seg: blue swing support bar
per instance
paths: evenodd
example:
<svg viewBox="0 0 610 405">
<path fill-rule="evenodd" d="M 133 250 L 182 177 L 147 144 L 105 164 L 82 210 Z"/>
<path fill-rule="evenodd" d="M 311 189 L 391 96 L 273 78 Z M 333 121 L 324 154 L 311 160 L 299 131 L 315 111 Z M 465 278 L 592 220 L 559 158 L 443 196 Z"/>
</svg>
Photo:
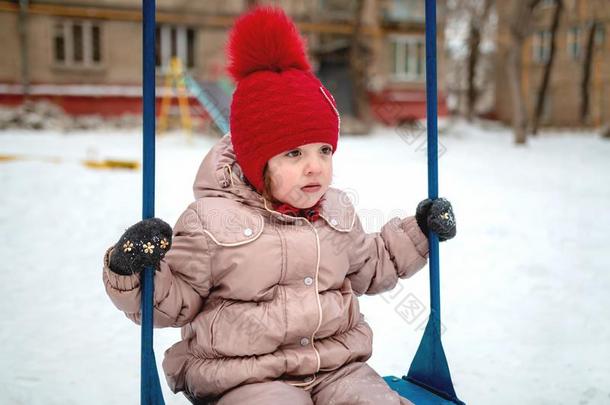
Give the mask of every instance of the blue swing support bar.
<svg viewBox="0 0 610 405">
<path fill-rule="evenodd" d="M 155 0 L 143 0 L 142 18 L 143 22 L 143 131 L 143 194 L 142 219 L 154 218 L 155 182 L 155 106 L 156 101 L 155 68 L 155 41 L 156 7 Z M 153 308 L 154 286 L 154 268 L 146 268 L 141 275 L 142 294 L 141 351 L 141 405 L 164 405 L 154 352 L 153 343 Z"/>
<path fill-rule="evenodd" d="M 439 270 L 439 243 L 437 234 L 429 232 L 430 284 L 430 316 L 419 346 L 407 375 L 400 378 L 391 376 L 383 378 L 391 388 L 417 405 L 426 404 L 465 404 L 456 397 L 441 340 L 440 285 Z M 154 217 L 155 175 L 155 49 L 156 7 L 155 0 L 143 0 L 142 18 L 143 22 L 143 196 L 142 215 L 143 219 Z M 428 194 L 430 199 L 438 198 L 437 90 L 436 53 L 436 0 L 425 0 L 426 58 L 428 185 Z M 142 295 L 141 360 L 141 405 L 164 405 L 153 347 L 153 320 L 154 268 L 147 268 L 141 273 Z"/>
<path fill-rule="evenodd" d="M 421 341 L 410 367 L 408 374 L 401 379 L 391 376 L 384 378 L 389 385 L 402 396 L 409 399 L 417 405 L 424 404 L 465 404 L 458 399 L 454 389 L 448 365 L 441 341 L 440 279 L 439 241 L 436 233 L 430 232 L 428 236 L 429 244 L 430 292 L 430 315 Z M 438 198 L 438 151 L 437 102 L 436 35 L 436 0 L 425 0 L 426 62 L 427 133 L 428 183 L 428 197 L 433 200 Z"/>
</svg>

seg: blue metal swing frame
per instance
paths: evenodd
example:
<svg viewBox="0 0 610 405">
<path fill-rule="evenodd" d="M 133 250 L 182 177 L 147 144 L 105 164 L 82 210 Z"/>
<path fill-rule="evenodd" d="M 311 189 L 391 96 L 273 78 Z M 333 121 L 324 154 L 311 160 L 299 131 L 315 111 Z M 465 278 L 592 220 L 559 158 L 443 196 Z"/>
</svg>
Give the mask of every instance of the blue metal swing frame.
<svg viewBox="0 0 610 405">
<path fill-rule="evenodd" d="M 441 321 L 440 309 L 439 250 L 437 235 L 431 232 L 429 236 L 430 254 L 430 291 L 431 313 L 419 347 L 407 375 L 401 378 L 390 376 L 384 378 L 391 388 L 417 405 L 430 404 L 465 404 L 457 398 L 452 382 L 447 362 L 441 341 L 440 330 Z M 154 217 L 155 139 L 155 39 L 156 7 L 155 0 L 143 0 L 143 191 L 142 219 Z M 428 139 L 428 197 L 434 199 L 438 197 L 437 94 L 436 49 L 436 0 L 425 0 L 426 8 L 426 76 Z M 142 289 L 141 366 L 141 405 L 160 405 L 164 404 L 153 348 L 153 319 L 154 269 L 146 268 L 141 277 Z"/>
<path fill-rule="evenodd" d="M 384 378 L 391 388 L 416 405 L 425 404 L 465 404 L 458 399 L 454 389 L 448 365 L 441 341 L 440 280 L 439 241 L 436 233 L 430 232 L 428 236 L 429 244 L 430 292 L 430 315 L 421 341 L 407 375 L 400 378 L 389 376 Z M 436 42 L 436 0 L 425 0 L 426 58 L 427 137 L 428 171 L 428 197 L 433 200 L 438 198 L 438 156 L 437 95 Z"/>
<path fill-rule="evenodd" d="M 143 0 L 142 16 L 143 24 L 143 144 L 143 198 L 142 215 L 143 219 L 154 217 L 155 185 L 155 133 L 156 119 L 155 108 L 156 100 L 155 93 L 156 89 L 155 80 L 155 41 L 156 7 L 155 0 Z M 153 307 L 154 285 L 154 268 L 147 268 L 141 273 L 142 298 L 141 355 L 141 405 L 164 405 L 153 347 Z"/>
</svg>

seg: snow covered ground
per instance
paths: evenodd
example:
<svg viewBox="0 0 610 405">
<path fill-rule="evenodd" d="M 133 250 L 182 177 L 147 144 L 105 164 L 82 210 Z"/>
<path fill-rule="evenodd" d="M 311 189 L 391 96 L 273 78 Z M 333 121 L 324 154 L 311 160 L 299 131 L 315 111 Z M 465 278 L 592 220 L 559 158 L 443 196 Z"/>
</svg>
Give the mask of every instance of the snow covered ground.
<svg viewBox="0 0 610 405">
<path fill-rule="evenodd" d="M 443 340 L 458 395 L 469 404 L 610 404 L 610 251 L 607 238 L 610 221 L 610 143 L 591 133 L 547 132 L 524 147 L 514 147 L 508 128 L 459 122 L 446 126 L 440 140 L 445 149 L 440 161 L 440 194 L 452 200 L 458 224 L 458 237 L 441 245 Z M 32 159 L 0 163 L 0 250 L 1 260 L 0 285 L 0 404 L 134 404 L 139 402 L 139 329 L 114 308 L 104 292 L 101 278 L 102 254 L 141 214 L 141 171 L 91 170 L 79 162 L 87 158 L 115 158 L 140 159 L 141 143 L 139 131 L 71 133 L 0 131 L 0 154 L 24 154 Z M 420 146 L 425 137 L 413 139 L 381 127 L 370 137 L 342 137 L 335 159 L 335 186 L 349 190 L 368 231 L 376 231 L 393 216 L 410 215 L 427 193 L 426 155 Z M 383 375 L 405 373 L 419 342 L 428 304 L 427 268 L 391 292 L 361 299 L 362 310 L 375 331 L 374 354 L 369 363 Z M 176 133 L 157 140 L 156 215 L 173 224 L 192 198 L 193 175 L 215 139 L 200 137 L 191 144 Z M 179 338 L 179 329 L 162 329 L 154 334 L 159 371 L 164 350 Z M 184 397 L 170 393 L 161 374 L 167 404 L 186 404 Z M 43 157 L 62 158 L 54 162 Z"/>
</svg>

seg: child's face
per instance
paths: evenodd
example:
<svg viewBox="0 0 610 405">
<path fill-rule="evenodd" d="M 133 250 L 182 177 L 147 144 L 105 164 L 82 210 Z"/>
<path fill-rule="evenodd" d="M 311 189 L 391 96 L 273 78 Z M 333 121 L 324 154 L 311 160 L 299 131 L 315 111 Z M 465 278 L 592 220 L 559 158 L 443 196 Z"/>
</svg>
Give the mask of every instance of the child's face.
<svg viewBox="0 0 610 405">
<path fill-rule="evenodd" d="M 282 202 L 287 203 L 296 208 L 308 208 L 314 205 L 324 194 L 330 185 L 332 177 L 332 146 L 325 143 L 310 143 L 288 151 L 283 152 L 275 156 L 268 161 L 268 171 L 271 182 L 271 190 L 273 197 Z M 311 184 L 317 184 L 317 187 L 305 187 Z"/>
</svg>

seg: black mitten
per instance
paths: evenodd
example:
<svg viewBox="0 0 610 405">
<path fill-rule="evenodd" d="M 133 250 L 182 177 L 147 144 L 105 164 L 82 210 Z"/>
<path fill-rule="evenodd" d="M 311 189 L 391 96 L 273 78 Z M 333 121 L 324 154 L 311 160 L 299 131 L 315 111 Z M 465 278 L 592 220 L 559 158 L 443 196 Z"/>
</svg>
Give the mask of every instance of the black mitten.
<svg viewBox="0 0 610 405">
<path fill-rule="evenodd" d="M 455 218 L 451 204 L 446 198 L 439 198 L 434 200 L 426 199 L 420 202 L 416 210 L 416 220 L 422 232 L 428 236 L 428 231 L 431 230 L 437 234 L 440 241 L 445 241 L 453 238 L 456 234 L 456 223 Z"/>
<path fill-rule="evenodd" d="M 136 223 L 126 230 L 112 250 L 109 262 L 110 269 L 115 273 L 122 275 L 129 275 L 141 272 L 144 268 L 149 266 L 157 269 L 160 261 L 171 247 L 172 231 L 172 227 L 162 220 L 157 218 L 150 218 Z"/>
</svg>

